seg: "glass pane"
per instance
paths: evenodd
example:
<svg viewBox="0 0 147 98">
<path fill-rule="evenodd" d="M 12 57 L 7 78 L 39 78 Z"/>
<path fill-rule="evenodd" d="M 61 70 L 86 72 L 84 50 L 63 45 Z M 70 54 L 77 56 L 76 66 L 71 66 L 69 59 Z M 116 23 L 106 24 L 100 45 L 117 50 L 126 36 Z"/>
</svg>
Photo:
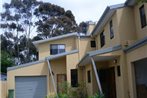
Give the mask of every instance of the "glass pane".
<svg viewBox="0 0 147 98">
<path fill-rule="evenodd" d="M 58 49 L 65 49 L 65 45 L 58 45 Z"/>
<path fill-rule="evenodd" d="M 51 45 L 51 49 L 58 49 L 58 46 L 56 45 Z"/>
<path fill-rule="evenodd" d="M 58 49 L 51 49 L 51 54 L 58 54 Z"/>
<path fill-rule="evenodd" d="M 59 48 L 58 53 L 62 53 L 65 52 L 65 49 L 60 49 Z"/>
</svg>

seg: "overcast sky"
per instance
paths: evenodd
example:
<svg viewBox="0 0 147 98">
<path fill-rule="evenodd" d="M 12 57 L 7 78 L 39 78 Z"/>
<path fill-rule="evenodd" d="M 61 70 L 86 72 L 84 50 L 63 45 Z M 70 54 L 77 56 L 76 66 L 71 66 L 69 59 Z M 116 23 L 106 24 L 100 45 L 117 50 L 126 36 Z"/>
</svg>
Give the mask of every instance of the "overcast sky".
<svg viewBox="0 0 147 98">
<path fill-rule="evenodd" d="M 98 21 L 98 20 L 104 11 L 107 6 L 121 3 L 123 3 L 127 0 L 39 0 L 41 1 L 48 2 L 58 5 L 62 7 L 66 10 L 71 10 L 75 17 L 77 23 L 79 23 L 83 21 L 90 21 L 88 20 L 94 21 Z M 8 3 L 12 0 L 0 0 L 0 12 L 3 11 L 2 9 L 2 5 L 6 2 Z"/>
</svg>

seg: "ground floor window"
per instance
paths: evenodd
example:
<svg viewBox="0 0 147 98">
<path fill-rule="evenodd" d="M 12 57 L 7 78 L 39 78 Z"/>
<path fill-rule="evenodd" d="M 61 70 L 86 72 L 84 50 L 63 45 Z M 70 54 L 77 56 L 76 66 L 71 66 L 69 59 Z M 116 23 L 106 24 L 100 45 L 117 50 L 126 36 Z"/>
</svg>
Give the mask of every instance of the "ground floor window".
<svg viewBox="0 0 147 98">
<path fill-rule="evenodd" d="M 88 83 L 91 83 L 91 74 L 90 70 L 88 71 L 87 72 L 87 79 Z"/>
<path fill-rule="evenodd" d="M 78 74 L 77 69 L 71 69 L 71 86 L 74 87 L 78 87 Z"/>
</svg>

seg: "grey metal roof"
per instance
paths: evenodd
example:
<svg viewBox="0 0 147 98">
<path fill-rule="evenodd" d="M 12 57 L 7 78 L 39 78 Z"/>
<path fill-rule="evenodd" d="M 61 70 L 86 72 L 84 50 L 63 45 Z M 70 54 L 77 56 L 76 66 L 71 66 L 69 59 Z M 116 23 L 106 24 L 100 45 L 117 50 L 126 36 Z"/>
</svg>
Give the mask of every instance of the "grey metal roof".
<svg viewBox="0 0 147 98">
<path fill-rule="evenodd" d="M 72 50 L 72 51 L 61 53 L 56 55 L 52 55 L 48 57 L 45 58 L 49 60 L 50 60 L 59 58 L 67 55 L 72 54 L 79 52 L 79 50 Z"/>
<path fill-rule="evenodd" d="M 127 0 L 125 3 L 125 5 L 129 6 L 133 6 L 136 2 L 136 0 Z"/>
<path fill-rule="evenodd" d="M 92 32 L 93 37 L 94 36 L 98 33 L 100 33 L 103 29 L 104 25 L 109 21 L 112 16 L 116 11 L 117 9 L 125 7 L 125 4 L 118 4 L 116 5 L 108 6 L 105 10 L 101 17 L 100 18 L 100 19 L 97 24 L 93 31 Z"/>
<path fill-rule="evenodd" d="M 12 67 L 8 67 L 7 70 L 8 71 L 17 69 L 30 66 L 40 63 L 44 62 L 45 60 L 46 59 L 50 60 L 59 58 L 70 54 L 77 53 L 79 51 L 77 50 L 72 50 L 72 51 L 61 53 L 56 55 L 52 55 L 46 58 L 45 59 L 33 62 L 20 65 Z"/>
<path fill-rule="evenodd" d="M 2 81 L 6 81 L 7 79 L 7 75 L 2 73 L 0 73 L 0 80 Z"/>
<path fill-rule="evenodd" d="M 122 46 L 121 45 L 117 45 L 115 46 L 103 49 L 91 51 L 86 53 L 86 55 L 82 58 L 78 64 L 79 65 L 83 64 L 85 63 L 82 63 L 86 61 L 87 63 L 90 57 L 94 57 L 94 56 L 107 53 L 115 51 L 122 49 Z M 111 57 L 107 56 L 103 57 L 99 60 L 111 58 L 112 56 Z"/>
<path fill-rule="evenodd" d="M 38 61 L 32 62 L 20 65 L 11 67 L 8 67 L 7 70 L 8 71 L 17 69 L 30 66 L 40 63 L 44 62 L 46 60 L 40 60 Z"/>
<path fill-rule="evenodd" d="M 147 45 L 147 36 L 142 39 L 138 41 L 124 49 L 125 52 L 130 52 L 144 45 Z"/>
<path fill-rule="evenodd" d="M 62 35 L 50 38 L 44 40 L 34 41 L 33 43 L 35 46 L 41 43 L 47 42 L 50 41 L 57 40 L 69 37 L 74 36 L 78 36 L 78 33 L 70 33 L 68 34 Z"/>
</svg>

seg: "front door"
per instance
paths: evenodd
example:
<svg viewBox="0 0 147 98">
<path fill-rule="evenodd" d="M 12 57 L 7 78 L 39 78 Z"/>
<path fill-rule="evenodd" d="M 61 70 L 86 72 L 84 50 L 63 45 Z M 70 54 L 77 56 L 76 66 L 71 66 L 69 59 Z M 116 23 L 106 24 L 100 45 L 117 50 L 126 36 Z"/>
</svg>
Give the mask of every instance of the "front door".
<svg viewBox="0 0 147 98">
<path fill-rule="evenodd" d="M 105 96 L 105 98 L 116 98 L 116 93 L 115 78 L 115 73 L 114 66 L 113 68 L 103 69 L 99 70 L 99 74 L 100 80 L 102 87 L 103 92 Z"/>
<path fill-rule="evenodd" d="M 65 81 L 66 83 L 66 74 L 57 74 L 57 88 L 58 94 L 60 92 L 64 92 L 65 88 L 64 86 L 66 86 Z"/>
</svg>

